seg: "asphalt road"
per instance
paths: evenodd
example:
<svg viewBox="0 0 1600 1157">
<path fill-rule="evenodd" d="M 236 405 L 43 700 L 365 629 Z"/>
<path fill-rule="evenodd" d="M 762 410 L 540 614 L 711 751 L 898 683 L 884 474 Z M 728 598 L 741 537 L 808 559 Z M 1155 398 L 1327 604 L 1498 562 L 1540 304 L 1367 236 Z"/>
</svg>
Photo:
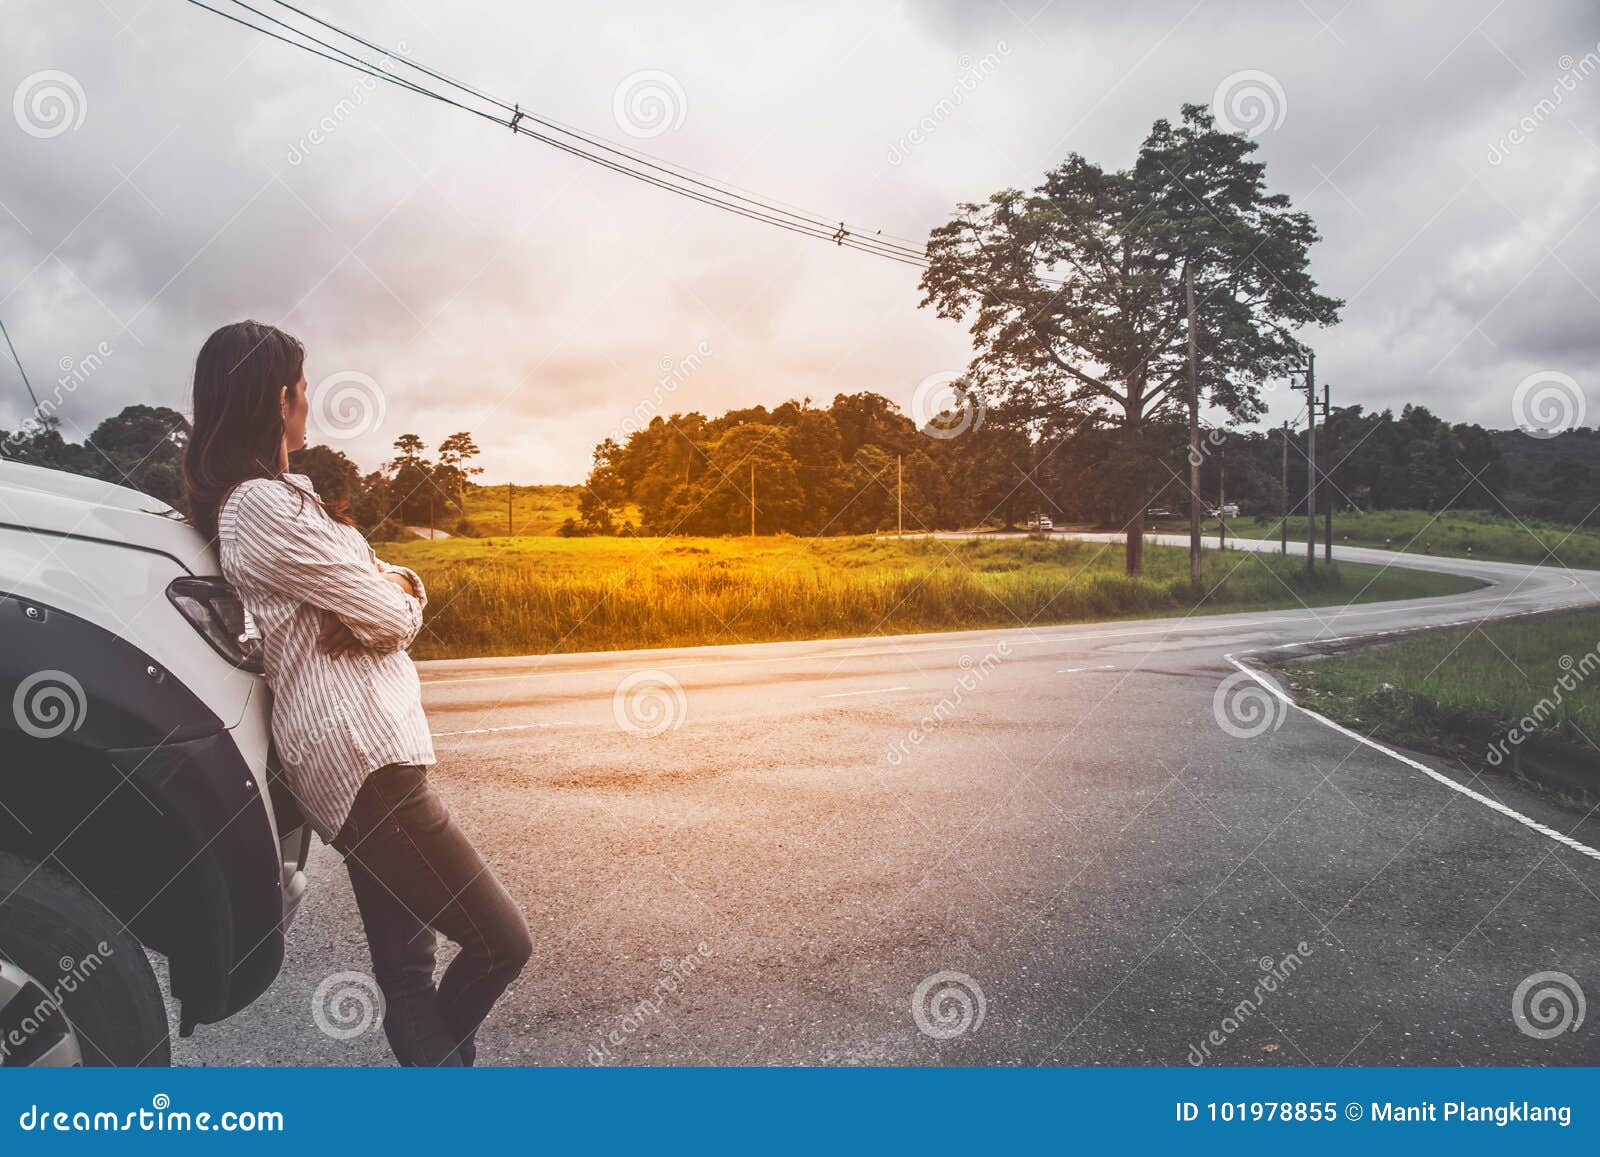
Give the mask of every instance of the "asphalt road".
<svg viewBox="0 0 1600 1157">
<path fill-rule="evenodd" d="M 1457 571 L 1490 584 L 1469 594 L 1396 604 L 903 636 L 419 664 L 439 756 L 433 781 L 524 910 L 535 935 L 535 957 L 480 1032 L 480 1064 L 1179 1064 L 1600 1063 L 1596 1013 L 1547 1040 L 1519 1029 L 1513 995 L 1534 973 L 1560 972 L 1600 999 L 1600 819 L 1500 773 L 1480 777 L 1449 761 L 1421 759 L 1476 799 L 1254 690 L 1227 657 L 1312 641 L 1600 602 L 1600 573 L 1337 550 L 1339 558 Z M 251 1009 L 175 1043 L 175 1062 L 191 1064 L 393 1064 L 380 1029 L 322 1031 L 316 1005 L 337 972 L 370 970 L 364 940 L 340 858 L 319 844 L 308 865 L 312 885 L 276 985 Z M 1597 642 L 1574 638 L 1575 658 Z"/>
</svg>

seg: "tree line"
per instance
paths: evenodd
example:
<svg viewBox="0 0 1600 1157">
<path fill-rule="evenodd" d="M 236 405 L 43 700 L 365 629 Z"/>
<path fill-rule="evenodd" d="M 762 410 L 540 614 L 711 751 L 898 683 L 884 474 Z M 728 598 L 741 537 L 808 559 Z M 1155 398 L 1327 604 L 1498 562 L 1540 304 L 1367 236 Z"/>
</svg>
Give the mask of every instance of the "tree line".
<svg viewBox="0 0 1600 1157">
<path fill-rule="evenodd" d="M 621 443 L 608 438 L 594 450 L 592 471 L 578 491 L 579 516 L 562 529 L 566 534 L 748 534 L 753 493 L 756 533 L 837 534 L 1024 526 L 1037 513 L 1059 522 L 1120 531 L 1131 517 L 1123 434 L 1114 423 L 1040 424 L 1020 409 L 945 410 L 919 425 L 886 396 L 868 391 L 839 395 L 825 408 L 806 399 L 729 411 L 713 419 L 697 412 L 658 416 Z M 1336 406 L 1318 432 L 1321 464 L 1331 472 L 1319 489 L 1318 509 L 1462 509 L 1579 524 L 1600 508 L 1600 430 L 1580 428 L 1549 438 L 1442 420 L 1420 405 L 1407 405 L 1400 412 Z M 432 526 L 470 536 L 464 501 L 476 488 L 478 447 L 469 433 L 456 433 L 430 453 L 420 436 L 401 435 L 392 460 L 365 474 L 344 452 L 321 444 L 294 453 L 290 469 L 310 477 L 325 500 L 338 502 L 373 539 L 403 537 L 403 525 Z M 190 428 L 180 413 L 163 407 L 133 405 L 100 423 L 81 443 L 67 442 L 53 419 L 20 436 L 0 430 L 0 456 L 132 486 L 175 506 L 181 501 L 179 465 Z M 1303 513 L 1307 480 L 1305 430 L 1219 428 L 1205 432 L 1197 477 L 1208 508 L 1236 502 L 1244 514 Z M 1180 420 L 1151 424 L 1144 441 L 1157 450 L 1137 506 L 1146 517 L 1184 517 L 1189 475 L 1187 429 Z"/>
<path fill-rule="evenodd" d="M 572 533 L 749 534 L 753 505 L 756 533 L 847 534 L 893 530 L 901 522 L 907 531 L 1020 526 L 1042 513 L 1054 521 L 1121 531 L 1134 519 L 1187 518 L 1191 478 L 1188 426 L 1176 418 L 1148 423 L 1140 436 L 1149 461 L 1129 462 L 1125 429 L 1114 421 L 1040 422 L 1025 407 L 943 412 L 920 426 L 880 393 L 840 394 L 824 409 L 802 400 L 730 411 L 714 419 L 697 412 L 659 416 L 620 443 L 610 437 L 597 446 Z M 1336 406 L 1319 429 L 1318 509 L 1465 509 L 1578 522 L 1600 505 L 1600 431 L 1578 428 L 1548 439 L 1443 420 L 1418 404 L 1399 411 Z M 1220 428 L 1206 431 L 1195 476 L 1207 509 L 1236 503 L 1246 515 L 1303 511 L 1308 479 L 1305 430 Z M 637 509 L 637 526 L 625 514 Z"/>
<path fill-rule="evenodd" d="M 472 461 L 481 453 L 470 432 L 457 432 L 446 437 L 431 455 L 422 437 L 404 433 L 394 443 L 395 457 L 376 470 L 364 473 L 344 452 L 326 445 L 312 445 L 290 454 L 289 469 L 310 478 L 323 500 L 339 505 L 373 540 L 405 537 L 404 525 L 435 526 L 457 534 L 475 533 L 464 515 L 465 500 L 482 469 Z M 186 417 L 169 408 L 135 404 L 102 421 L 79 443 L 63 438 L 58 416 L 42 416 L 22 431 L 0 431 L 0 457 L 89 476 L 142 491 L 181 509 L 181 461 L 192 429 Z"/>
</svg>

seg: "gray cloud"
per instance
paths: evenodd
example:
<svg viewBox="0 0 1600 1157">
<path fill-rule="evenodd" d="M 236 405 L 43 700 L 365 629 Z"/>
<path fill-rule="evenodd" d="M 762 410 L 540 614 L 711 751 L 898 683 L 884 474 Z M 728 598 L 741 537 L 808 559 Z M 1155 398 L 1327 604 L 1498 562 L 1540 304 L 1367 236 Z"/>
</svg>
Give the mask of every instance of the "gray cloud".
<svg viewBox="0 0 1600 1157">
<path fill-rule="evenodd" d="M 906 403 L 922 377 L 962 366 L 971 354 L 962 328 L 916 307 L 915 271 L 719 214 L 578 162 L 485 123 L 340 70 L 177 2 L 8 0 L 0 97 L 45 69 L 68 73 L 85 94 L 82 126 L 44 139 L 0 115 L 0 309 L 39 385 L 104 341 L 114 352 L 61 411 L 78 434 L 131 400 L 184 407 L 194 350 L 215 325 L 247 315 L 283 324 L 308 342 L 311 380 L 350 369 L 376 378 L 388 402 L 384 426 L 341 447 L 372 467 L 398 432 L 475 431 L 491 478 L 574 482 L 586 473 L 591 447 L 655 390 L 661 368 L 704 345 L 713 352 L 673 391 L 667 406 L 714 413 L 730 406 L 872 388 Z M 760 15 L 707 3 L 697 16 L 643 4 L 551 14 L 474 1 L 438 10 L 354 0 L 318 0 L 315 9 L 560 120 L 812 209 L 917 239 L 961 202 L 1009 185 L 1029 187 L 1073 149 L 1108 164 L 1127 164 L 1151 122 L 1245 69 L 1267 73 L 1283 91 L 1283 121 L 1259 137 L 1270 180 L 1315 216 L 1324 234 L 1315 265 L 1327 291 L 1349 299 L 1343 324 L 1318 338 L 1319 367 L 1342 401 L 1381 406 L 1421 400 L 1446 416 L 1506 426 L 1515 382 L 1541 368 L 1572 373 L 1599 414 L 1600 278 L 1600 71 L 1561 85 L 1600 55 L 1600 13 L 1578 1 L 1537 6 L 1273 4 L 1038 5 L 814 6 Z M 623 78 L 647 68 L 669 72 L 685 95 L 681 125 L 637 142 L 613 121 L 613 94 Z M 26 416 L 21 389 L 0 388 L 0 427 Z M 1272 415 L 1289 415 L 1281 388 Z M 1505 141 L 1529 117 L 1521 144 Z"/>
</svg>

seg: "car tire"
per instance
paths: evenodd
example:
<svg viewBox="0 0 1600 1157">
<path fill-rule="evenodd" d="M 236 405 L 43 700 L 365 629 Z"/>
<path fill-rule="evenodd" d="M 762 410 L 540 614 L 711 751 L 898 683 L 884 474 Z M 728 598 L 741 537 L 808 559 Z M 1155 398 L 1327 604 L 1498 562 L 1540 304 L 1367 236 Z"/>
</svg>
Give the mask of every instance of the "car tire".
<svg viewBox="0 0 1600 1157">
<path fill-rule="evenodd" d="M 0 1066 L 80 1063 L 87 1066 L 169 1066 L 170 1042 L 166 1009 L 157 980 L 142 945 L 85 889 L 52 865 L 0 851 Z"/>
</svg>

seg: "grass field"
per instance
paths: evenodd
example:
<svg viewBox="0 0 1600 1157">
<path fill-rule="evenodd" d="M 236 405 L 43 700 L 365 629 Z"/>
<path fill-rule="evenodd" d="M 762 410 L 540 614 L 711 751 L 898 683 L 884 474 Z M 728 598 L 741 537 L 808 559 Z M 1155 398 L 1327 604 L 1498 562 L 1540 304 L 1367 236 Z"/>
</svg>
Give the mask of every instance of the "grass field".
<svg viewBox="0 0 1600 1157">
<path fill-rule="evenodd" d="M 564 484 L 518 485 L 502 486 L 474 487 L 464 496 L 464 516 L 477 536 L 507 536 L 509 524 L 514 535 L 554 535 L 563 521 L 569 517 L 577 519 L 579 512 L 578 502 L 582 487 Z M 452 511 L 448 515 L 441 513 L 438 519 L 438 530 L 453 532 L 461 518 Z M 638 526 L 639 511 L 630 504 L 621 515 Z"/>
<path fill-rule="evenodd" d="M 1146 575 L 1131 579 L 1122 574 L 1122 547 L 1055 540 L 947 540 L 858 537 L 804 538 L 780 535 L 749 538 L 572 538 L 523 536 L 388 544 L 381 555 L 421 572 L 429 588 L 428 619 L 411 652 L 419 658 L 582 651 L 917 632 L 1314 605 L 1431 596 L 1473 589 L 1468 580 L 1414 571 L 1344 565 L 1307 575 L 1298 559 L 1242 553 L 1206 552 L 1204 592 L 1189 589 L 1185 551 L 1147 547 Z"/>
<path fill-rule="evenodd" d="M 507 536 L 508 532 L 520 536 L 554 535 L 565 518 L 578 518 L 580 487 L 565 484 L 509 485 L 477 486 L 468 490 L 463 503 L 464 513 L 458 514 L 453 507 L 439 510 L 436 515 L 437 530 L 453 535 L 463 517 L 469 523 L 475 536 Z M 630 509 L 627 515 L 637 521 L 637 511 Z"/>
<path fill-rule="evenodd" d="M 1419 553 L 1538 564 L 1548 561 L 1576 568 L 1600 568 L 1600 529 L 1589 529 L 1472 511 L 1449 512 L 1436 516 L 1423 511 L 1405 510 L 1338 514 L 1335 523 L 1335 542 Z M 511 524 L 516 535 L 552 535 L 567 517 L 577 518 L 580 486 L 553 484 L 511 487 Z M 476 488 L 465 497 L 465 516 L 478 536 L 507 536 L 507 486 Z M 1279 537 L 1279 520 L 1273 516 L 1255 516 L 1229 521 L 1229 534 L 1259 540 Z M 1151 527 L 1152 532 L 1187 534 L 1187 522 L 1165 521 Z M 1304 544 L 1304 518 L 1290 519 L 1290 539 Z M 1216 544 L 1217 523 L 1210 519 L 1205 524 L 1208 543 Z M 639 525 L 639 510 L 630 506 L 621 516 Z M 440 516 L 439 529 L 453 531 L 455 520 Z M 1318 534 L 1321 543 L 1322 525 L 1319 517 Z"/>
<path fill-rule="evenodd" d="M 1296 663 L 1287 668 L 1298 700 L 1366 733 L 1408 744 L 1483 756 L 1486 752 L 1470 737 L 1503 732 L 1532 714 L 1539 722 L 1538 735 L 1590 751 L 1600 735 L 1600 609 L 1502 622 L 1482 627 L 1432 631 L 1390 644 Z"/>
<path fill-rule="evenodd" d="M 1336 515 L 1334 542 L 1430 554 L 1538 564 L 1550 561 L 1576 568 L 1600 568 L 1600 530 L 1581 529 L 1531 520 L 1517 521 L 1508 517 L 1470 511 L 1447 512 L 1437 517 L 1422 511 L 1377 511 Z M 1278 538 L 1279 519 L 1263 516 L 1230 520 L 1229 532 L 1250 538 Z M 1290 520 L 1290 541 L 1304 543 L 1304 518 Z M 1215 521 L 1207 523 L 1209 537 L 1215 542 Z M 1323 532 L 1320 517 L 1318 525 L 1319 543 Z"/>
</svg>

